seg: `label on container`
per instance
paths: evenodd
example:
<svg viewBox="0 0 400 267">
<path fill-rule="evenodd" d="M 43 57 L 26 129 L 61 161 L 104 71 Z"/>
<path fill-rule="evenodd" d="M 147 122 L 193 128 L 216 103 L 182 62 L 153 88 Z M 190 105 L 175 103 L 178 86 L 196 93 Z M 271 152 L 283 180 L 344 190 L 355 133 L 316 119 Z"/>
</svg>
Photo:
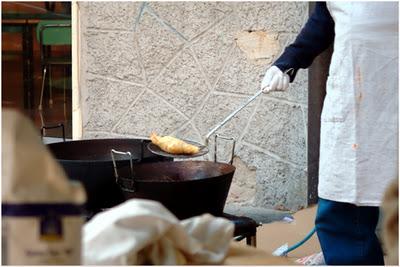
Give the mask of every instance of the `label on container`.
<svg viewBox="0 0 400 267">
<path fill-rule="evenodd" d="M 81 257 L 81 230 L 84 220 L 81 215 L 80 209 L 76 206 L 68 204 L 31 204 L 21 205 L 19 204 L 7 205 L 2 204 L 2 263 L 9 265 L 79 265 Z"/>
</svg>

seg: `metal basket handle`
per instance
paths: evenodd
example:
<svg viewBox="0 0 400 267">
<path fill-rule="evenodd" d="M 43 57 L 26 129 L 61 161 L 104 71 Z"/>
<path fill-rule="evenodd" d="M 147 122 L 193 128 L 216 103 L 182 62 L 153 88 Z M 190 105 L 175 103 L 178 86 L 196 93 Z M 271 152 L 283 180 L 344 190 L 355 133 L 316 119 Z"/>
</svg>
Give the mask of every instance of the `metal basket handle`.
<svg viewBox="0 0 400 267">
<path fill-rule="evenodd" d="M 56 125 L 51 125 L 45 126 L 47 125 L 42 126 L 40 132 L 42 140 L 45 134 L 45 130 L 48 129 L 62 128 L 62 132 L 63 142 L 67 141 L 66 140 L 65 133 L 65 128 L 63 123 L 60 123 Z"/>
<path fill-rule="evenodd" d="M 220 139 L 229 140 L 233 141 L 231 155 L 230 159 L 229 164 L 233 164 L 234 153 L 235 149 L 236 140 L 232 137 L 228 137 L 220 135 L 221 134 L 216 134 L 214 138 L 214 162 L 217 162 L 217 147 L 218 147 L 217 143 L 217 139 L 220 138 Z"/>
<path fill-rule="evenodd" d="M 139 162 L 143 162 L 145 150 L 146 148 L 146 144 L 144 139 L 141 140 L 141 144 L 140 157 Z"/>
<path fill-rule="evenodd" d="M 133 160 L 131 152 L 127 151 L 127 152 L 118 151 L 114 149 L 111 149 L 111 156 L 113 164 L 114 169 L 114 173 L 117 185 L 119 182 L 119 178 L 118 169 L 114 154 L 121 155 L 125 155 L 129 156 L 130 164 L 131 183 L 131 187 L 128 189 L 124 189 L 130 192 L 135 192 L 135 187 L 133 171 Z"/>
</svg>

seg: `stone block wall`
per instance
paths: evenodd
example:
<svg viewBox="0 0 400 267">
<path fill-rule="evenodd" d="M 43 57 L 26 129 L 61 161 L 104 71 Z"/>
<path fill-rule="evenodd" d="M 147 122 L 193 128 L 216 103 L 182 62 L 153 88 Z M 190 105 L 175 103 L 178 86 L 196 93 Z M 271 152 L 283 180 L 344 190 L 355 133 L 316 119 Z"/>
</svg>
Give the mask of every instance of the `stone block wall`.
<svg viewBox="0 0 400 267">
<path fill-rule="evenodd" d="M 265 71 L 280 54 L 285 46 L 293 40 L 307 19 L 309 5 L 305 2 L 79 2 L 81 28 L 80 83 L 84 138 L 105 138 L 120 137 L 147 138 L 152 130 L 162 135 L 167 134 L 202 142 L 209 130 L 258 90 Z M 217 132 L 226 136 L 234 137 L 237 141 L 234 164 L 238 168 L 230 192 L 228 203 L 253 207 L 296 210 L 307 204 L 307 72 L 302 69 L 287 92 L 276 92 L 266 95 L 262 95 Z M 229 150 L 230 143 L 221 141 L 219 158 L 224 160 Z"/>
</svg>

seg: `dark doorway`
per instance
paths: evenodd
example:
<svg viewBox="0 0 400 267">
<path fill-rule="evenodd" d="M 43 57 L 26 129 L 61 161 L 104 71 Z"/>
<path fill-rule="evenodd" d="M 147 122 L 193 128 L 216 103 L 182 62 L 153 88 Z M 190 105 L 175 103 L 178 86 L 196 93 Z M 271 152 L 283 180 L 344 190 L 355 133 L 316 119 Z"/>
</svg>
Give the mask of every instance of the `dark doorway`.
<svg viewBox="0 0 400 267">
<path fill-rule="evenodd" d="M 319 160 L 320 136 L 320 122 L 323 103 L 326 92 L 326 81 L 328 76 L 331 57 L 333 49 L 330 47 L 316 58 L 308 71 L 309 76 L 308 95 L 308 149 L 307 153 L 308 171 L 308 204 L 315 204 L 318 199 L 318 182 Z M 310 14 L 314 10 L 315 2 L 309 2 L 309 10 Z"/>
<path fill-rule="evenodd" d="M 38 110 L 42 85 L 42 62 L 40 54 L 41 46 L 38 41 L 36 29 L 38 24 L 42 21 L 67 21 L 71 19 L 71 2 L 2 2 L 2 108 L 13 108 L 22 112 L 33 120 L 38 129 L 45 125 L 52 125 L 60 123 L 65 124 L 67 137 L 72 137 L 72 105 L 71 66 L 62 67 L 54 66 L 51 70 L 51 83 L 52 105 L 50 105 L 50 89 L 49 72 L 47 72 L 43 101 L 42 110 Z M 71 45 L 58 45 L 49 47 L 47 52 L 54 56 L 71 57 Z M 60 129 L 46 131 L 46 136 L 61 137 Z M 64 99 L 64 88 L 65 90 L 65 102 Z"/>
</svg>

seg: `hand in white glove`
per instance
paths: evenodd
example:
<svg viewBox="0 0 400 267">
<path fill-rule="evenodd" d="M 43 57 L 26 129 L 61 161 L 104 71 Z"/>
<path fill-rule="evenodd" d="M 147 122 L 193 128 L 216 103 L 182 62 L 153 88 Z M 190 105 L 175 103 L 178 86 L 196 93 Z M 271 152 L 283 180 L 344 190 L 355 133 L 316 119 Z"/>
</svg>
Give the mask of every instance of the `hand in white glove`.
<svg viewBox="0 0 400 267">
<path fill-rule="evenodd" d="M 287 89 L 289 85 L 289 82 L 290 78 L 288 74 L 282 72 L 278 67 L 274 66 L 271 66 L 266 72 L 261 84 L 261 89 L 263 89 L 263 93 L 267 93 L 273 91 L 283 91 Z"/>
</svg>

